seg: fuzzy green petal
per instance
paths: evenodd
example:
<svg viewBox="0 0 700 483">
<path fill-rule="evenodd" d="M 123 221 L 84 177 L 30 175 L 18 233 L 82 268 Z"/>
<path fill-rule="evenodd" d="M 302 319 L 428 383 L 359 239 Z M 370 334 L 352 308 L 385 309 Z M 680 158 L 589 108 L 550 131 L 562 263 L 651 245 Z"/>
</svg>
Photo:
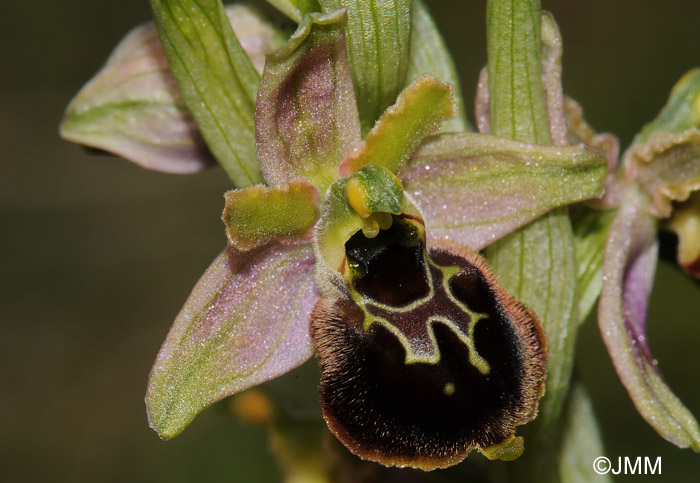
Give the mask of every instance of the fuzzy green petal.
<svg viewBox="0 0 700 483">
<path fill-rule="evenodd" d="M 643 144 L 637 145 L 626 152 L 624 160 L 627 176 L 636 180 L 642 188 L 652 198 L 653 203 L 649 208 L 651 213 L 658 217 L 665 218 L 671 215 L 674 202 L 686 201 L 693 192 L 700 190 L 700 130 L 693 128 L 680 133 L 660 133 L 653 136 Z"/>
<path fill-rule="evenodd" d="M 656 118 L 644 127 L 634 141 L 634 145 L 643 144 L 659 133 L 681 133 L 693 127 L 700 128 L 700 68 L 695 68 L 685 74 L 673 87 L 666 104 Z"/>
<path fill-rule="evenodd" d="M 374 127 L 367 135 L 360 146 L 348 155 L 343 161 L 340 167 L 341 175 L 347 176 L 368 165 L 382 166 L 395 174 L 425 138 L 438 130 L 442 121 L 454 117 L 456 112 L 451 93 L 451 86 L 430 75 L 425 75 L 418 78 L 400 94 L 395 104 L 386 110 Z"/>
<path fill-rule="evenodd" d="M 685 74 L 673 88 L 666 104 L 657 117 L 643 128 L 623 157 L 623 161 L 627 177 L 636 180 L 653 201 L 649 211 L 656 216 L 664 218 L 671 216 L 672 202 L 682 202 L 688 199 L 691 193 L 700 189 L 700 68 L 696 68 Z"/>
<path fill-rule="evenodd" d="M 301 179 L 286 185 L 269 188 L 262 186 L 256 186 L 243 189 L 230 191 L 225 194 L 225 206 L 222 218 L 226 226 L 227 237 L 231 246 L 245 251 L 266 244 L 273 240 L 296 243 L 302 240 L 310 241 L 311 230 L 319 215 L 319 195 L 317 189 Z"/>
</svg>

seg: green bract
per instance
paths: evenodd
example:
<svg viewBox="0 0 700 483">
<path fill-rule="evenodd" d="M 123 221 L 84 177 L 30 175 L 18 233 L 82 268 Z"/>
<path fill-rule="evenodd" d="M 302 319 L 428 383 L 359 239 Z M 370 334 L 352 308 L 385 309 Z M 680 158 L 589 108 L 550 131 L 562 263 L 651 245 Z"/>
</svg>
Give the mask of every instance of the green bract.
<svg viewBox="0 0 700 483">
<path fill-rule="evenodd" d="M 131 160 L 147 168 L 176 173 L 189 173 L 201 170 L 215 162 L 210 149 L 222 163 L 222 156 L 231 156 L 209 146 L 202 137 L 202 127 L 196 124 L 187 104 L 197 104 L 200 94 L 186 88 L 182 92 L 171 70 L 153 22 L 134 28 L 119 44 L 102 69 L 71 101 L 60 127 L 61 135 L 68 140 L 112 152 Z M 262 71 L 266 54 L 278 47 L 282 40 L 275 28 L 254 9 L 243 5 L 234 5 L 226 8 L 226 14 L 242 46 L 258 71 Z M 209 72 L 205 64 L 199 68 Z"/>
<path fill-rule="evenodd" d="M 348 40 L 347 46 L 358 105 L 363 134 L 370 129 L 386 108 L 393 104 L 396 97 L 405 85 L 409 60 L 410 38 L 413 4 L 412 0 L 319 0 L 324 12 L 331 12 L 345 7 L 348 14 L 347 36 Z"/>
<path fill-rule="evenodd" d="M 545 454 L 553 452 L 552 441 L 556 422 L 560 416 L 568 389 L 573 362 L 573 350 L 577 320 L 576 258 L 572 229 L 566 208 L 549 213 L 535 222 L 487 248 L 487 256 L 504 284 L 539 315 L 549 340 L 548 387 L 537 422 L 536 441 L 539 447 L 536 458 L 545 458 Z M 545 96 L 544 85 L 551 91 L 561 92 L 560 76 L 556 76 L 556 67 L 542 69 L 540 17 L 539 2 L 524 2 L 504 0 L 492 0 L 487 3 L 488 40 L 488 82 L 490 97 L 490 130 L 494 135 L 537 144 L 551 144 L 553 137 L 549 130 L 558 124 L 557 119 L 563 119 L 563 112 L 548 112 L 546 100 L 556 99 L 556 95 Z M 543 73 L 556 77 L 553 83 L 542 77 Z"/>
<path fill-rule="evenodd" d="M 252 118 L 257 90 L 260 78 L 250 59 L 243 49 L 231 26 L 220 0 L 172 2 L 165 0 L 152 0 L 150 4 L 154 15 L 154 21 L 170 67 L 183 93 L 184 99 L 212 153 L 237 186 L 246 186 L 263 181 L 255 154 L 254 124 Z"/>
</svg>

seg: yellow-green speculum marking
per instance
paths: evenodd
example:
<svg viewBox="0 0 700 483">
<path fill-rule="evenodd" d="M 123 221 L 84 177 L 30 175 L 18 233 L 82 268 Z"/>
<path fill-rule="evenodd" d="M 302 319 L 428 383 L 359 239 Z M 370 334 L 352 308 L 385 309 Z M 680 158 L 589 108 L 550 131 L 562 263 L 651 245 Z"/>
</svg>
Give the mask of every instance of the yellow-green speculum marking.
<svg viewBox="0 0 700 483">
<path fill-rule="evenodd" d="M 479 355 L 474 343 L 474 330 L 478 321 L 488 318 L 487 314 L 474 312 L 452 295 L 448 283 L 451 277 L 459 271 L 459 267 L 453 266 L 439 266 L 430 259 L 425 249 L 423 249 L 423 257 L 426 277 L 429 285 L 429 293 L 407 305 L 399 307 L 394 307 L 369 299 L 350 286 L 350 292 L 353 299 L 363 311 L 365 316 L 363 325 L 365 332 L 369 330 L 374 323 L 380 324 L 394 334 L 399 340 L 406 351 L 405 364 L 419 363 L 436 364 L 441 360 L 440 351 L 434 334 L 433 323 L 440 323 L 449 327 L 469 349 L 469 362 L 486 376 L 490 371 L 490 367 L 487 361 Z M 447 317 L 435 315 L 426 321 L 427 331 L 431 344 L 427 346 L 420 344 L 420 340 L 411 340 L 397 327 L 385 318 L 373 314 L 369 311 L 369 307 L 376 307 L 398 314 L 405 314 L 424 306 L 436 296 L 434 282 L 428 267 L 433 267 L 442 273 L 442 289 L 452 302 L 462 310 L 470 319 L 469 327 L 466 333 L 455 323 Z"/>
<path fill-rule="evenodd" d="M 405 349 L 405 364 L 421 363 L 434 364 L 440 363 L 441 357 L 433 326 L 438 323 L 450 328 L 469 351 L 469 361 L 481 374 L 488 375 L 491 369 L 487 361 L 478 353 L 474 341 L 474 330 L 479 321 L 486 319 L 489 315 L 473 311 L 453 295 L 449 286 L 450 279 L 460 271 L 458 266 L 439 266 L 429 257 L 425 242 L 425 230 L 421 222 L 398 215 L 404 202 L 402 185 L 395 176 L 382 168 L 368 166 L 354 174 L 345 186 L 348 203 L 363 220 L 362 236 L 369 240 L 376 239 L 380 232 L 392 228 L 399 233 L 389 237 L 391 241 L 400 245 L 413 247 L 420 255 L 421 275 L 427 283 L 427 291 L 420 296 L 401 305 L 387 304 L 365 292 L 360 291 L 353 282 L 355 278 L 365 276 L 362 263 L 348 253 L 347 258 L 351 273 L 348 287 L 351 297 L 364 313 L 363 327 L 366 332 L 375 324 L 380 324 L 392 333 Z M 439 296 L 445 298 L 453 308 L 458 308 L 460 315 L 469 320 L 467 330 L 462 329 L 448 314 L 434 313 L 423 321 L 425 332 L 410 336 L 395 323 L 381 313 L 396 315 L 399 319 L 411 313 L 419 313 L 423 307 L 428 312 L 435 312 L 427 306 Z M 380 243 L 358 252 L 377 252 L 393 249 Z M 439 283 L 436 288 L 435 272 L 439 273 Z"/>
</svg>

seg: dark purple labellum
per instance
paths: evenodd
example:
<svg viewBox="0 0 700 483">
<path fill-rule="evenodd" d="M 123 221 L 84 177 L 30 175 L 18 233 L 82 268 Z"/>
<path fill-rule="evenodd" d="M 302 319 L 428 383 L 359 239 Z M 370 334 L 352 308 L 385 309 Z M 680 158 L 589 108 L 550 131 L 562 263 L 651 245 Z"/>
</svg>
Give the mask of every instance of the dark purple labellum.
<svg viewBox="0 0 700 483">
<path fill-rule="evenodd" d="M 312 336 L 321 366 L 321 396 L 324 415 L 331 430 L 355 455 L 384 464 L 429 469 L 449 466 L 461 461 L 473 449 L 486 449 L 512 440 L 516 427 L 534 418 L 539 399 L 543 393 L 546 367 L 546 339 L 535 316 L 501 288 L 479 255 L 462 247 L 442 243 L 427 250 L 414 221 L 396 218 L 392 227 L 371 240 L 357 233 L 346 245 L 346 254 L 352 277 L 344 299 L 320 301 L 312 315 Z"/>
</svg>

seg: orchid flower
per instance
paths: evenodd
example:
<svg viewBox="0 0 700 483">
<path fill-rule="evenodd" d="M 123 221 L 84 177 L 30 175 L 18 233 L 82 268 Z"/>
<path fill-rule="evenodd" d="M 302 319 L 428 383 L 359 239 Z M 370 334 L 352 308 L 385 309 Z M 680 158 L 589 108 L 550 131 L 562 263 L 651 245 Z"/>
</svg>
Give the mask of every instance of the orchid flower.
<svg viewBox="0 0 700 483">
<path fill-rule="evenodd" d="M 60 130 L 66 139 L 120 155 L 148 168 L 177 173 L 195 172 L 218 161 L 236 188 L 225 194 L 223 216 L 227 245 L 201 277 L 170 329 L 151 371 L 146 398 L 150 426 L 165 440 L 177 436 L 209 405 L 291 371 L 315 355 L 321 368 L 320 398 L 327 427 L 354 455 L 386 465 L 430 469 L 455 465 L 476 449 L 490 459 L 512 460 L 522 455 L 524 442 L 515 430 L 540 415 L 535 438 L 550 438 L 569 394 L 575 329 L 601 294 L 599 319 L 604 338 L 622 380 L 643 416 L 667 439 L 698 450 L 698 424 L 663 383 L 644 339 L 644 314 L 656 256 L 655 230 L 663 217 L 680 236 L 682 264 L 691 272 L 698 273 L 699 163 L 700 75 L 694 73 L 680 83 L 659 119 L 646 128 L 624 156 L 625 180 L 616 172 L 617 140 L 588 128 L 576 103 L 564 96 L 561 84 L 561 38 L 554 20 L 533 0 L 489 0 L 488 65 L 481 76 L 475 105 L 478 134 L 469 129 L 450 56 L 422 1 L 396 0 L 389 6 L 370 0 L 268 0 L 299 25 L 289 39 L 254 9 L 238 6 L 224 8 L 218 0 L 151 0 L 155 23 L 139 27 L 121 42 L 101 72 L 71 101 Z M 601 197 L 607 211 L 579 205 L 583 221 L 572 226 L 566 206 Z M 602 270 L 597 255 L 607 243 Z"/>
<path fill-rule="evenodd" d="M 514 437 L 514 427 L 532 419 L 543 390 L 545 342 L 535 317 L 500 288 L 480 257 L 464 246 L 450 244 L 439 233 L 458 216 L 463 229 L 449 230 L 455 240 L 469 240 L 476 249 L 562 202 L 531 180 L 527 164 L 535 159 L 544 169 L 565 170 L 580 177 L 580 188 L 564 203 L 596 196 L 606 169 L 603 158 L 582 146 L 563 150 L 530 145 L 469 133 L 444 134 L 417 148 L 446 119 L 456 114 L 450 87 L 431 76 L 420 76 L 402 91 L 363 139 L 345 43 L 345 13 L 337 11 L 324 15 L 308 14 L 288 43 L 268 57 L 258 92 L 255 114 L 257 154 L 266 184 L 227 192 L 224 214 L 229 246 L 204 275 L 174 325 L 153 368 L 147 396 L 151 424 L 164 438 L 176 435 L 203 408 L 217 400 L 277 376 L 301 364 L 316 351 L 322 368 L 321 399 L 329 428 L 356 454 L 388 464 L 430 468 L 455 464 L 475 446 L 493 457 L 512 458 L 522 452 L 522 440 Z M 520 201 L 514 214 L 471 209 L 496 190 Z M 467 192 L 456 182 L 474 170 L 493 183 Z M 426 225 L 421 211 L 440 212 L 448 196 L 467 210 L 450 210 Z M 519 355 L 496 368 L 497 353 L 481 356 L 489 344 Z M 445 362 L 442 356 L 465 344 L 470 359 Z M 471 387 L 485 377 L 490 381 L 475 400 Z M 459 296 L 455 284 L 469 273 L 472 280 Z M 395 378 L 409 367 L 417 371 L 400 382 Z M 475 324 L 483 318 L 497 325 L 482 323 L 484 336 Z M 477 368 L 476 374 L 465 372 L 465 363 Z M 443 404 L 443 409 L 425 412 L 430 405 Z M 404 391 L 386 390 L 390 383 Z M 487 332 L 498 338 L 487 343 Z M 490 160 L 505 157 L 505 165 Z"/>
<path fill-rule="evenodd" d="M 677 233 L 679 241 L 678 262 L 689 275 L 700 278 L 700 139 L 700 70 L 694 69 L 686 74 L 675 86 L 666 105 L 655 120 L 645 126 L 622 157 L 621 171 L 608 192 L 617 205 L 617 213 L 608 233 L 602 270 L 603 278 L 598 317 L 601 332 L 618 374 L 642 417 L 662 436 L 678 446 L 700 451 L 700 429 L 694 417 L 663 381 L 657 362 L 651 354 L 646 336 L 646 313 L 655 271 L 658 252 L 657 230 L 663 226 Z"/>
</svg>

